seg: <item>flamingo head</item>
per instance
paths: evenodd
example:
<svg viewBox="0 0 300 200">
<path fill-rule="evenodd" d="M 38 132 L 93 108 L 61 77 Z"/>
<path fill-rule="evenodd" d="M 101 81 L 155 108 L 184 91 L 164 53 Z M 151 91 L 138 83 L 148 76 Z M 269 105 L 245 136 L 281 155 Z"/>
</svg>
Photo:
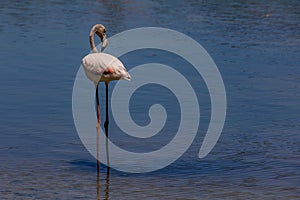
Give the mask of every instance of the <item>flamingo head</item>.
<svg viewBox="0 0 300 200">
<path fill-rule="evenodd" d="M 106 46 L 107 46 L 108 42 L 106 35 L 106 31 L 105 27 L 101 24 L 98 24 L 94 26 L 95 28 L 95 32 L 100 38 L 102 43 L 101 48 L 103 51 Z"/>
</svg>

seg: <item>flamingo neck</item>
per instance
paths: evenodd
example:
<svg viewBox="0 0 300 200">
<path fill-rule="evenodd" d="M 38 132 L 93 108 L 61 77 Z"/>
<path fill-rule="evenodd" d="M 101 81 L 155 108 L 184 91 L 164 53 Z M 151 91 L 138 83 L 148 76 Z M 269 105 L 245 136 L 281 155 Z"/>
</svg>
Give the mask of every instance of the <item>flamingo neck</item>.
<svg viewBox="0 0 300 200">
<path fill-rule="evenodd" d="M 98 51 L 95 45 L 94 38 L 95 31 L 93 28 L 90 33 L 90 37 L 89 35 L 90 41 L 90 45 L 93 53 L 98 53 Z"/>
</svg>

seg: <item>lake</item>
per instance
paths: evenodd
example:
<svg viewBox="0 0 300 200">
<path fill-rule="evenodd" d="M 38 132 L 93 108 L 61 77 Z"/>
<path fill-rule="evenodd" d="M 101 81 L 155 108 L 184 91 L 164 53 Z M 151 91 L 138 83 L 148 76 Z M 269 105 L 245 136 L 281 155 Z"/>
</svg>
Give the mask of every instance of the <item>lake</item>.
<svg viewBox="0 0 300 200">
<path fill-rule="evenodd" d="M 134 1 L 74 1 L 70 2 L 59 0 L 39 1 L 3 0 L 0 4 L 1 15 L 0 24 L 1 57 L 0 90 L 0 108 L 1 112 L 0 125 L 0 199 L 181 199 L 299 199 L 300 117 L 300 65 L 300 2 L 295 0 L 260 1 L 256 0 L 246 1 Z M 227 116 L 222 134 L 218 142 L 209 155 L 202 159 L 198 159 L 198 152 L 209 123 L 210 115 L 210 101 L 208 91 L 202 79 L 194 76 L 194 71 L 183 59 L 164 51 L 150 49 L 128 53 L 120 58 L 126 65 L 129 70 L 138 65 L 151 62 L 168 64 L 193 80 L 198 79 L 200 83 L 195 89 L 198 99 L 201 99 L 201 123 L 196 137 L 193 143 L 180 159 L 163 169 L 145 174 L 132 174 L 111 169 L 108 175 L 103 164 L 97 181 L 96 160 L 87 151 L 79 138 L 73 121 L 72 108 L 72 92 L 74 81 L 82 59 L 90 50 L 88 36 L 91 27 L 97 23 L 105 24 L 108 37 L 129 29 L 143 27 L 162 27 L 176 30 L 191 37 L 203 46 L 214 60 L 222 76 L 226 90 L 227 100 Z M 178 103 L 167 89 L 153 85 L 142 88 L 133 96 L 137 104 L 131 105 L 132 116 L 140 126 L 149 123 L 148 110 L 149 106 L 158 102 L 166 105 L 166 110 L 170 112 L 169 127 L 155 139 L 143 143 L 139 140 L 124 136 L 112 118 L 110 125 L 111 140 L 117 144 L 122 144 L 131 151 L 146 152 L 161 148 L 174 136 L 174 131 L 178 125 Z M 104 104 L 104 85 L 101 83 L 100 104 Z"/>
</svg>

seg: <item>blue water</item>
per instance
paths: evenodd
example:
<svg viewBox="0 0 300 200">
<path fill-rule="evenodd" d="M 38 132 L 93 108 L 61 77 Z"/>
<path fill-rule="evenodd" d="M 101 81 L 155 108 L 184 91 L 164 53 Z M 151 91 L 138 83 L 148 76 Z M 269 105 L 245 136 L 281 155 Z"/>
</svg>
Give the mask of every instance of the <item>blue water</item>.
<svg viewBox="0 0 300 200">
<path fill-rule="evenodd" d="M 226 89 L 228 106 L 227 118 L 221 138 L 211 153 L 203 159 L 198 159 L 197 155 L 208 123 L 210 106 L 208 91 L 203 83 L 198 89 L 202 104 L 201 123 L 198 135 L 190 149 L 177 161 L 164 169 L 146 174 L 129 174 L 112 170 L 107 183 L 105 167 L 101 165 L 100 184 L 100 198 L 120 199 L 299 199 L 300 123 L 299 117 L 300 109 L 300 28 L 300 4 L 298 0 L 251 1 L 120 1 L 113 3 L 106 1 L 73 1 L 69 3 L 60 0 L 36 1 L 5 0 L 0 2 L 0 42 L 1 46 L 0 101 L 0 199 L 97 199 L 96 161 L 85 149 L 77 135 L 72 116 L 72 87 L 82 57 L 90 51 L 88 40 L 89 30 L 93 24 L 102 23 L 106 26 L 108 36 L 136 27 L 155 26 L 174 29 L 186 34 L 198 41 L 205 48 L 215 61 L 222 75 Z M 163 59 L 165 52 L 149 51 L 126 55 L 123 59 L 129 67 L 151 61 L 167 63 L 175 68 L 184 61 L 175 58 Z M 140 96 L 138 92 L 135 98 L 151 103 L 148 96 Z M 145 88 L 149 95 L 161 95 L 153 89 Z M 145 121 L 149 120 L 141 113 L 137 113 Z M 113 131 L 116 125 L 112 122 L 110 126 Z M 179 123 L 176 116 L 173 124 Z M 162 138 L 164 144 L 169 138 Z M 171 132 L 165 135 L 172 138 Z M 102 104 L 105 99 L 101 96 Z"/>
</svg>

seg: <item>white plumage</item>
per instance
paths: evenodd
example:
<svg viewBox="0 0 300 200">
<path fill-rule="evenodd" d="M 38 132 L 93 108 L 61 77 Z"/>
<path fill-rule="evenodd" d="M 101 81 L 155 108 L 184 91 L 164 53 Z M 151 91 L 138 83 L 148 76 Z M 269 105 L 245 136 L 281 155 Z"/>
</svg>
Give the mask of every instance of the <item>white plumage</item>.
<svg viewBox="0 0 300 200">
<path fill-rule="evenodd" d="M 104 125 L 106 131 L 106 135 L 108 135 L 108 122 L 109 124 L 108 115 L 108 86 L 109 82 L 113 80 L 117 80 L 121 79 L 130 80 L 131 78 L 125 67 L 119 59 L 109 54 L 103 53 L 98 53 L 97 49 L 94 42 L 94 34 L 97 34 L 101 39 L 102 44 L 101 47 L 101 51 L 106 47 L 108 43 L 106 37 L 106 31 L 105 27 L 101 24 L 97 24 L 92 27 L 89 35 L 90 43 L 91 48 L 93 53 L 85 56 L 82 60 L 82 65 L 84 69 L 86 75 L 90 80 L 94 82 L 95 86 L 96 99 L 97 109 L 97 122 L 96 127 L 99 128 L 100 126 L 100 110 L 98 90 L 99 82 L 105 82 L 106 88 L 106 121 Z"/>
<path fill-rule="evenodd" d="M 120 60 L 117 58 L 109 54 L 103 53 L 93 53 L 86 56 L 82 59 L 82 65 L 84 69 L 86 76 L 96 85 L 100 82 L 108 82 L 113 80 L 117 80 L 121 79 L 130 80 L 131 77 Z"/>
</svg>

